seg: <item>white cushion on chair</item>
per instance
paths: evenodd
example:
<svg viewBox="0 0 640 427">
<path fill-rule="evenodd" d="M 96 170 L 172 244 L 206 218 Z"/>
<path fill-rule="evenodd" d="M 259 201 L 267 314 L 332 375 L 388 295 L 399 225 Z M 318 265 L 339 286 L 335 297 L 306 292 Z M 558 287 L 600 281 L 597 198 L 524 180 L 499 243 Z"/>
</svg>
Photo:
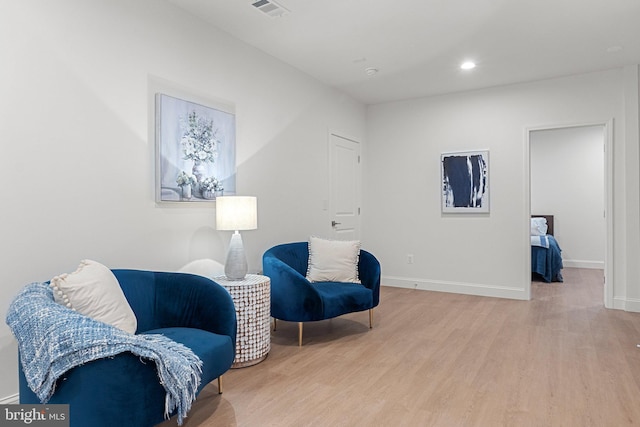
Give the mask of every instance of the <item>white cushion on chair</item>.
<svg viewBox="0 0 640 427">
<path fill-rule="evenodd" d="M 53 289 L 55 301 L 91 318 L 111 325 L 130 333 L 135 333 L 137 326 L 137 320 L 113 272 L 107 267 L 97 262 L 89 260 L 83 260 L 75 272 L 62 274 L 51 279 L 50 285 Z"/>
<path fill-rule="evenodd" d="M 328 281 L 341 282 L 361 283 L 358 274 L 358 265 L 360 249 L 361 245 L 360 241 L 349 241 L 329 240 L 311 236 L 309 240 L 309 258 L 307 274 L 307 279 L 311 282 L 324 282 Z"/>
</svg>

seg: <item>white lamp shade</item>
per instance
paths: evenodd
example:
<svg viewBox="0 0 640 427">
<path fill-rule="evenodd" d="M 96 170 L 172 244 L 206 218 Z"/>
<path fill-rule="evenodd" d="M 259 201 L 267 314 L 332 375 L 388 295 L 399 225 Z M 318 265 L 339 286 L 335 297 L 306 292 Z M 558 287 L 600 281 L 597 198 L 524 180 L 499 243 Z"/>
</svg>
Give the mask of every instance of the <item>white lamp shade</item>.
<svg viewBox="0 0 640 427">
<path fill-rule="evenodd" d="M 250 196 L 222 196 L 216 198 L 216 226 L 217 230 L 229 230 L 233 231 L 240 230 L 252 230 L 257 229 L 257 198 Z"/>
</svg>

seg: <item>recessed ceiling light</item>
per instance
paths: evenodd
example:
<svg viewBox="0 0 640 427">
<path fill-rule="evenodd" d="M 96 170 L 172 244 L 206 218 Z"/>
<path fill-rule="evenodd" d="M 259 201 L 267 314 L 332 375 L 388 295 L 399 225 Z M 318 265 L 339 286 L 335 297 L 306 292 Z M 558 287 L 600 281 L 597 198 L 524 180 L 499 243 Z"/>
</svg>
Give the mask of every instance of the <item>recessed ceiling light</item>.
<svg viewBox="0 0 640 427">
<path fill-rule="evenodd" d="M 606 49 L 607 52 L 609 53 L 613 53 L 618 52 L 623 50 L 622 46 L 616 45 L 615 46 L 611 46 Z"/>
<path fill-rule="evenodd" d="M 464 61 L 460 66 L 461 69 L 466 70 L 470 70 L 476 67 L 476 64 L 472 61 Z"/>
</svg>

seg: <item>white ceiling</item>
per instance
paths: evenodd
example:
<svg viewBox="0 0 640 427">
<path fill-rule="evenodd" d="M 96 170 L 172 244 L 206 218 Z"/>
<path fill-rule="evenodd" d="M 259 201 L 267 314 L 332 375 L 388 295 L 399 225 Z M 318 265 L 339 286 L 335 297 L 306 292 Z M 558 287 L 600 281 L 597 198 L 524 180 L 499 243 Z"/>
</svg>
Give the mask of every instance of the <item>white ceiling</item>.
<svg viewBox="0 0 640 427">
<path fill-rule="evenodd" d="M 640 0 L 318 0 L 275 0 L 290 11 L 282 17 L 272 18 L 250 5 L 257 0 L 168 0 L 171 2 L 241 40 L 313 76 L 327 85 L 338 88 L 366 104 L 370 104 L 542 79 L 614 68 L 640 62 Z M 473 71 L 461 71 L 458 66 L 465 59 L 472 59 L 478 63 Z M 368 76 L 364 70 L 370 67 L 380 69 L 376 75 Z"/>
</svg>

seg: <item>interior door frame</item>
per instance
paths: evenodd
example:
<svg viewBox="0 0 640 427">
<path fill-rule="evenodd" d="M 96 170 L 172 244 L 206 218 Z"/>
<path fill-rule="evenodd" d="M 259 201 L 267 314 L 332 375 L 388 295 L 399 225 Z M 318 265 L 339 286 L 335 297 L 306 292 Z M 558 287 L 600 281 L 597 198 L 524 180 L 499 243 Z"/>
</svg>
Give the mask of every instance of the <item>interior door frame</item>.
<svg viewBox="0 0 640 427">
<path fill-rule="evenodd" d="M 522 228 L 527 247 L 524 251 L 525 258 L 523 275 L 524 279 L 526 300 L 531 300 L 531 255 L 529 234 L 531 209 L 531 184 L 530 141 L 531 133 L 536 131 L 560 129 L 589 126 L 603 126 L 605 158 L 604 163 L 604 177 L 605 181 L 604 188 L 606 232 L 604 271 L 604 293 L 603 300 L 605 308 L 613 308 L 613 297 L 614 271 L 612 263 L 614 256 L 613 209 L 613 118 L 604 121 L 534 126 L 525 128 L 524 168 L 525 172 L 524 188 L 525 200 L 525 215 Z"/>
</svg>

